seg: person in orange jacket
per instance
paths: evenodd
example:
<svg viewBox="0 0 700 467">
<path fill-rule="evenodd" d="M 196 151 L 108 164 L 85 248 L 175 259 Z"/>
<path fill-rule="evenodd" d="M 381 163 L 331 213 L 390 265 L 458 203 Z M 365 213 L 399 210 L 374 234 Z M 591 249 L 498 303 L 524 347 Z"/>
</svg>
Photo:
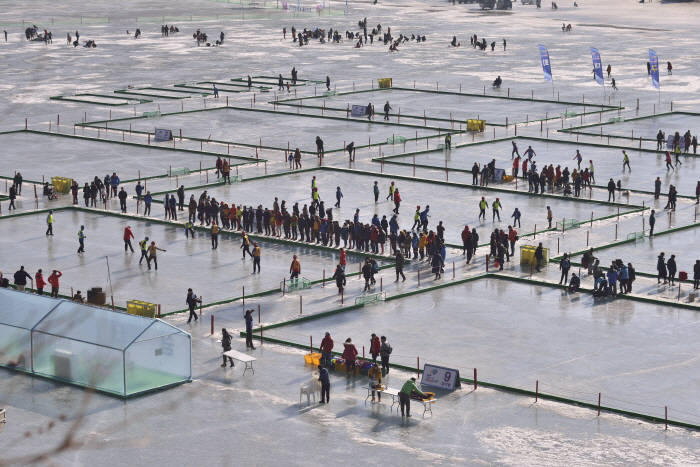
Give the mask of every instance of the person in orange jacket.
<svg viewBox="0 0 700 467">
<path fill-rule="evenodd" d="M 296 255 L 293 255 L 293 260 L 290 266 L 290 285 L 296 285 L 301 269 L 300 261 L 298 259 Z"/>
<path fill-rule="evenodd" d="M 53 270 L 51 274 L 48 278 L 48 283 L 52 286 L 51 293 L 51 297 L 58 298 L 59 286 L 60 284 L 59 279 L 63 274 L 57 270 Z"/>
<path fill-rule="evenodd" d="M 132 231 L 130 226 L 128 226 L 124 229 L 124 233 L 123 236 L 125 252 L 127 252 L 129 248 L 133 254 L 134 250 L 131 243 L 131 239 L 135 237 L 134 236 L 133 231 Z"/>
<path fill-rule="evenodd" d="M 43 277 L 41 268 L 36 272 L 35 277 L 35 285 L 38 296 L 43 294 L 43 290 L 46 284 L 46 282 Z"/>
</svg>

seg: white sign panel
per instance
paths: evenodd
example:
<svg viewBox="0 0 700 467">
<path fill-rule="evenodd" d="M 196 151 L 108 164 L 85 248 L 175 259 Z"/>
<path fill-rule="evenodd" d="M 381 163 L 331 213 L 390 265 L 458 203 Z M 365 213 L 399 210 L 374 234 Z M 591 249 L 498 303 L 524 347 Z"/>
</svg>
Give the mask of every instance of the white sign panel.
<svg viewBox="0 0 700 467">
<path fill-rule="evenodd" d="M 461 386 L 459 374 L 459 370 L 442 367 L 429 364 L 425 364 L 424 366 L 421 383 L 422 385 L 434 387 L 447 390 L 453 390 L 457 387 Z"/>
</svg>

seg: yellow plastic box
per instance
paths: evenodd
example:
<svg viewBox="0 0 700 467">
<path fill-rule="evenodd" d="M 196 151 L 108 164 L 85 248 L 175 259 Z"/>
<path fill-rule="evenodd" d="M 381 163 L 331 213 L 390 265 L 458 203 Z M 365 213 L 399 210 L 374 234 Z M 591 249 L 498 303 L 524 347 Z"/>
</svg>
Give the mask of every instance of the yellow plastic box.
<svg viewBox="0 0 700 467">
<path fill-rule="evenodd" d="M 127 301 L 127 313 L 140 316 L 151 318 L 155 318 L 157 311 L 157 305 L 152 303 L 147 302 L 138 300 Z"/>
</svg>

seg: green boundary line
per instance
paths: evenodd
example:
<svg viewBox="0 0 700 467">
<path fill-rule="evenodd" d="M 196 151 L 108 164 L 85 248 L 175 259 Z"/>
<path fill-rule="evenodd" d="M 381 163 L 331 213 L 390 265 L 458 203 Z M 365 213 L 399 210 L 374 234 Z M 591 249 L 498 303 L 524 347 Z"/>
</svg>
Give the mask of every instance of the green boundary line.
<svg viewBox="0 0 700 467">
<path fill-rule="evenodd" d="M 700 117 L 700 113 L 685 111 L 670 111 L 650 115 L 628 118 L 623 121 L 617 122 L 612 121 L 595 123 L 565 128 L 558 131 L 592 137 L 604 137 L 629 140 L 633 142 L 639 142 L 640 140 L 647 142 L 656 142 L 656 138 L 647 138 L 643 137 L 637 138 L 633 138 L 631 136 L 616 135 L 608 133 L 602 133 L 603 127 L 617 124 L 657 118 L 661 118 L 669 116 L 682 115 L 696 117 Z M 581 131 L 581 129 L 601 127 L 601 133 L 596 133 Z M 684 156 L 700 157 L 697 154 L 683 153 Z M 656 153 L 665 152 L 648 149 L 643 150 Z M 629 149 L 631 146 L 625 146 L 624 149 Z"/>
<path fill-rule="evenodd" d="M 231 155 L 208 151 L 201 151 L 185 148 L 174 148 L 163 146 L 108 139 L 104 139 L 81 135 L 76 135 L 38 130 L 26 129 L 28 130 L 16 130 L 9 132 L 0 133 L 0 135 L 14 133 L 27 133 L 38 134 L 46 136 L 54 136 L 68 138 L 72 138 L 94 142 L 118 144 L 128 146 L 138 147 L 146 149 L 153 149 L 188 153 L 216 157 L 223 157 L 231 159 L 237 159 L 245 162 L 231 164 L 232 167 L 245 165 L 251 163 L 266 162 L 266 159 L 258 159 L 247 156 Z M 113 132 L 128 131 L 126 130 L 111 128 L 106 129 Z M 90 128 L 98 128 L 103 129 L 103 127 L 90 126 Z M 74 126 L 81 126 L 79 123 Z"/>
<path fill-rule="evenodd" d="M 340 117 L 303 114 L 265 109 L 228 106 L 203 109 L 188 110 L 177 112 L 163 113 L 160 118 L 198 112 L 204 112 L 228 110 L 265 113 L 314 119 L 320 119 L 376 125 L 381 125 L 399 128 L 437 132 L 436 134 L 414 138 L 406 138 L 406 141 L 417 141 L 438 138 L 443 138 L 446 133 L 457 134 L 461 131 L 438 127 L 386 122 L 380 121 L 364 122 L 354 119 Z M 73 124 L 79 126 L 110 129 L 116 131 L 127 131 L 123 129 L 111 126 L 110 123 L 144 119 L 149 118 L 144 116 L 137 116 L 106 120 L 100 120 Z M 261 145 L 231 141 L 186 136 L 187 140 L 221 144 L 230 144 L 238 146 L 273 150 L 288 151 L 285 147 Z M 387 145 L 385 140 L 367 145 L 359 144 L 355 146 L 357 149 Z M 326 154 L 344 152 L 346 148 L 326 149 Z M 129 133 L 138 134 L 150 134 L 149 132 L 134 130 Z M 309 151 L 301 151 L 306 154 L 316 154 Z"/>
<path fill-rule="evenodd" d="M 74 102 L 78 103 L 111 106 L 123 106 L 140 104 L 153 102 L 151 100 L 143 99 L 130 99 L 122 97 L 88 93 L 90 94 L 77 94 L 74 96 L 67 96 L 61 95 L 49 97 L 50 100 Z M 113 103 L 101 101 L 85 99 L 76 99 L 81 96 L 92 97 L 100 97 L 126 101 L 119 103 Z"/>
<path fill-rule="evenodd" d="M 253 338 L 272 343 L 300 349 L 320 350 L 319 348 L 280 339 L 268 337 L 261 337 L 260 333 L 272 329 L 293 325 L 358 309 L 364 308 L 364 304 L 352 305 L 328 311 L 256 328 L 252 330 Z M 417 294 L 431 291 L 440 288 L 463 284 L 463 283 L 483 279 L 502 279 L 516 282 L 562 289 L 567 288 L 561 285 L 540 281 L 491 273 L 481 275 L 457 281 L 450 282 L 386 298 L 386 300 L 398 299 Z M 666 423 L 665 419 L 650 415 L 601 405 L 599 410 L 611 413 L 644 420 L 654 423 Z M 551 394 L 537 392 L 537 396 L 547 400 L 598 410 L 598 405 Z M 536 392 L 529 390 L 483 381 L 477 381 L 480 386 L 525 396 L 536 397 Z M 668 425 L 700 430 L 700 426 L 685 422 L 668 419 Z M 392 368 L 413 372 L 418 369 L 399 364 L 389 363 Z M 636 297 L 625 296 L 624 298 L 640 301 L 658 303 L 658 301 Z M 463 383 L 473 384 L 475 380 L 467 378 L 459 378 Z M 247 335 L 246 331 L 241 331 L 238 336 L 243 337 Z M 662 303 L 668 306 L 678 306 L 677 304 Z M 332 354 L 341 355 L 337 351 Z"/>
<path fill-rule="evenodd" d="M 325 95 L 317 96 L 310 96 L 299 98 L 293 98 L 271 101 L 278 105 L 297 106 L 305 108 L 326 109 L 332 111 L 346 112 L 348 109 L 320 106 L 308 106 L 301 103 L 293 103 L 296 101 L 319 99 L 357 94 L 393 91 L 424 93 L 443 95 L 449 95 L 472 98 L 476 98 L 499 99 L 511 101 L 519 101 L 537 103 L 548 103 L 566 106 L 583 107 L 591 107 L 599 110 L 594 112 L 574 113 L 565 118 L 573 118 L 582 116 L 614 111 L 624 109 L 622 107 L 600 104 L 589 104 L 566 101 L 558 101 L 546 99 L 537 99 L 458 92 L 433 90 L 417 88 L 393 87 L 391 88 L 378 88 L 350 91 L 337 93 L 332 96 Z M 424 120 L 451 121 L 455 121 L 462 122 L 458 119 L 430 118 L 408 114 L 403 114 L 405 118 Z M 526 122 L 508 122 L 510 124 L 533 123 L 556 120 L 563 117 L 560 115 L 550 117 L 530 120 Z M 502 127 L 507 126 L 502 123 L 495 123 L 486 121 L 487 125 Z M 398 116 L 398 114 L 389 114 L 393 116 Z"/>
<path fill-rule="evenodd" d="M 551 143 L 610 149 L 615 149 L 626 150 L 631 148 L 624 146 L 599 144 L 597 143 L 575 143 L 559 140 L 555 140 L 546 138 L 525 136 L 514 136 L 512 137 L 500 138 L 492 140 L 460 144 L 455 146 L 455 149 L 466 148 L 473 146 L 506 142 L 519 139 L 522 140 L 541 142 L 547 144 Z M 398 154 L 394 154 L 386 156 L 375 157 L 371 159 L 372 162 L 385 163 L 395 165 L 440 171 L 446 170 L 445 167 L 425 164 L 416 164 L 394 160 L 434 153 L 441 152 L 441 149 L 428 149 Z M 632 193 L 647 195 L 655 195 L 652 191 L 628 188 L 623 189 Z M 471 174 L 471 170 L 458 168 L 447 168 L 448 171 Z M 648 149 L 635 149 L 635 151 L 656 154 L 660 152 Z M 679 198 L 694 200 L 696 196 L 682 195 L 678 195 Z M 592 187 L 602 189 L 607 189 L 607 186 L 593 184 Z"/>
</svg>

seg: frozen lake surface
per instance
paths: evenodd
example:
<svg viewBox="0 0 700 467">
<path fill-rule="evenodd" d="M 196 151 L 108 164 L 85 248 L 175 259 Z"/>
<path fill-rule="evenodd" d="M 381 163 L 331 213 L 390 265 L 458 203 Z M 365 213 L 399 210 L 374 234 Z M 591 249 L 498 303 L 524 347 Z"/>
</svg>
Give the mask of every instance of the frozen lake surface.
<svg viewBox="0 0 700 467">
<path fill-rule="evenodd" d="M 643 120 L 631 119 L 675 110 L 694 112 L 700 101 L 700 59 L 697 29 L 698 3 L 667 4 L 589 0 L 538 9 L 518 2 L 510 12 L 480 11 L 477 6 L 420 0 L 356 2 L 303 0 L 283 11 L 273 0 L 214 2 L 209 0 L 87 3 L 38 1 L 5 2 L 0 12 L 2 63 L 0 130 L 46 130 L 60 117 L 62 131 L 88 120 L 148 132 L 163 126 L 180 135 L 225 142 L 176 141 L 177 149 L 227 151 L 227 140 L 253 146 L 231 148 L 231 155 L 255 156 L 255 144 L 276 148 L 258 151 L 269 162 L 238 167 L 244 180 L 288 171 L 282 157 L 288 145 L 315 153 L 314 137 L 322 136 L 327 150 L 342 150 L 343 143 L 376 144 L 394 137 L 430 137 L 428 148 L 436 148 L 451 123 L 435 119 L 485 118 L 499 125 L 583 110 L 537 100 L 559 100 L 622 107 L 620 111 L 518 126 L 518 135 L 566 141 L 534 144 L 538 161 L 571 166 L 576 146 L 595 163 L 598 181 L 612 177 L 630 188 L 651 191 L 655 177 L 691 196 L 700 175 L 694 157 L 683 157 L 680 170 L 666 173 L 662 158 L 637 151 L 639 137 L 654 138 L 658 130 L 698 132 L 698 116 L 676 114 Z M 303 365 L 303 349 L 256 343 L 256 374 L 220 368 L 221 326 L 234 333 L 233 348 L 243 352 L 241 300 L 204 309 L 204 321 L 187 324 L 184 313 L 165 318 L 193 335 L 193 383 L 126 402 L 0 369 L 0 408 L 7 408 L 7 422 L 0 438 L 1 462 L 27 465 L 48 449 L 51 464 L 70 466 L 229 464 L 325 465 L 331 462 L 402 465 L 698 465 L 698 432 L 573 406 L 479 387 L 439 395 L 432 417 L 402 420 L 386 404 L 365 404 L 367 379 L 332 375 L 331 405 L 299 405 L 299 386 L 311 378 L 312 368 Z M 416 359 L 459 367 L 467 378 L 476 366 L 482 379 L 533 390 L 538 379 L 541 391 L 594 403 L 601 392 L 602 404 L 652 415 L 699 424 L 696 304 L 687 302 L 687 285 L 680 301 L 653 279 L 640 277 L 632 298 L 598 301 L 586 293 L 571 296 L 540 282 L 557 282 L 558 266 L 552 263 L 528 285 L 492 278 L 434 290 L 273 331 L 304 346 L 331 330 L 338 345 L 348 335 L 361 347 L 372 332 L 386 333 L 395 350 L 393 361 L 413 366 Z M 221 234 L 219 249 L 213 252 L 207 232 L 185 240 L 182 226 L 138 218 L 74 211 L 57 212 L 54 238 L 44 237 L 46 213 L 31 210 L 68 205 L 71 199 L 33 201 L 29 192 L 16 202 L 20 216 L 8 217 L 8 200 L 0 199 L 0 267 L 7 276 L 20 267 L 64 270 L 61 291 L 108 285 L 105 256 L 109 258 L 116 304 L 135 298 L 162 303 L 166 312 L 184 308 L 185 290 L 191 286 L 208 301 L 278 288 L 294 253 L 302 257 L 302 276 L 319 280 L 337 264 L 337 252 L 263 241 L 262 275 L 252 275 L 250 259 L 240 260 L 239 238 Z M 523 212 L 521 235 L 546 224 L 545 206 L 552 206 L 555 220 L 615 214 L 616 208 L 598 203 L 494 192 L 429 182 L 447 178 L 441 152 L 416 156 L 437 170 L 417 169 L 418 180 L 395 179 L 402 194 L 400 226 L 410 228 L 416 205 L 431 204 L 430 228 L 443 219 L 448 242 L 459 243 L 462 224 L 477 225 L 483 242 L 494 227 L 506 227 L 515 205 Z M 116 171 L 122 179 L 167 173 L 167 168 L 212 166 L 211 155 L 152 149 L 53 136 L 0 135 L 4 177 L 19 169 L 27 180 L 56 175 L 86 179 Z M 206 188 L 220 200 L 271 207 L 274 197 L 308 204 L 310 177 L 317 174 L 322 197 L 332 206 L 337 185 L 345 195 L 335 218 L 351 218 L 357 207 L 363 221 L 392 212 L 385 195 L 392 175 L 411 176 L 411 167 L 371 162 L 371 158 L 427 148 L 423 140 L 358 150 L 355 172 L 320 170 Z M 696 228 L 599 251 L 603 264 L 619 257 L 652 274 L 658 252 L 676 253 L 680 270 L 689 270 L 696 258 Z M 246 300 L 246 306 L 260 309 L 265 326 L 296 317 L 318 314 L 341 306 L 334 283 L 284 295 L 277 293 Z M 641 214 L 627 215 L 570 230 L 536 235 L 549 251 L 580 251 L 588 244 L 601 246 L 641 229 Z M 406 41 L 393 54 L 381 42 L 355 49 L 356 39 L 300 46 L 291 39 L 291 27 L 359 32 L 358 21 L 366 17 L 370 31 L 379 24 L 393 36 L 422 34 L 426 42 Z M 402 120 L 329 119 L 343 112 L 275 106 L 268 102 L 292 97 L 322 107 L 326 75 L 339 96 L 326 99 L 325 106 L 374 103 L 379 114 L 387 98 Z M 608 144 L 607 138 L 561 133 L 556 130 L 601 122 L 619 115 L 626 121 L 601 128 L 619 136 L 609 143 L 629 147 L 633 174 L 622 174 L 620 149 L 587 147 L 585 143 Z M 138 253 L 123 253 L 123 226 L 131 225 L 138 240 L 148 235 L 164 248 L 157 273 L 138 266 Z M 454 149 L 447 165 L 457 168 L 494 157 L 509 170 L 509 141 Z M 448 248 L 446 278 L 422 280 L 420 288 L 448 284 L 453 262 L 457 281 L 484 271 L 484 250 L 467 266 L 456 249 Z M 416 273 L 429 268 L 425 263 L 406 265 L 407 282 L 393 283 L 393 267 L 377 276 L 387 296 L 419 290 Z M 677 210 L 658 219 L 657 230 L 696 223 L 694 200 L 681 199 Z M 172 189 L 178 182 L 197 195 L 208 174 L 148 181 L 149 190 Z M 478 222 L 477 200 L 503 201 L 502 222 Z M 599 47 L 603 67 L 612 66 L 603 88 L 592 79 L 589 46 Z M 352 90 L 369 91 L 385 76 L 398 88 L 440 89 L 453 95 L 395 90 L 341 95 Z M 662 92 L 652 87 L 645 67 L 650 47 L 659 54 Z M 24 30 L 31 25 L 54 32 L 52 44 L 24 40 Z M 213 38 L 225 32 L 224 46 L 197 46 L 191 35 L 199 28 Z M 288 77 L 293 66 L 303 81 L 289 92 L 277 90 L 275 76 Z M 489 126 L 474 142 L 514 136 L 512 127 Z M 537 44 L 548 47 L 554 82 L 544 81 Z M 344 305 L 362 294 L 363 281 L 349 277 Z M 88 229 L 87 254 L 78 257 L 76 233 L 82 223 Z M 502 274 L 529 278 L 517 254 Z M 651 194 L 632 193 L 630 204 L 661 207 Z M 467 45 L 471 33 L 497 45 L 482 52 Z M 171 113 L 204 108 L 208 111 L 133 120 L 146 112 Z M 392 369 L 386 382 L 397 388 L 411 375 Z M 335 152 L 323 165 L 348 168 L 346 156 Z M 454 93 L 484 94 L 513 96 L 527 101 L 458 96 Z M 140 96 L 114 93 L 121 89 L 157 95 L 135 106 Z M 162 24 L 175 24 L 181 31 L 164 38 L 158 30 Z M 80 47 L 67 46 L 65 34 L 80 30 Z M 90 93 L 108 97 L 76 97 L 91 103 L 49 99 Z M 251 93 L 231 78 L 255 77 Z M 380 183 L 380 202 L 375 205 L 371 190 L 374 179 Z M 71 431 L 77 443 L 54 451 Z M 428 125 L 403 115 L 425 111 Z M 452 145 L 472 141 L 472 134 L 456 134 Z M 448 180 L 470 183 L 469 175 L 454 172 Z M 314 155 L 304 153 L 303 168 L 316 167 Z M 500 92 L 489 86 L 499 74 L 504 81 Z M 213 81 L 223 94 L 218 100 L 209 95 Z M 360 256 L 349 257 L 349 272 L 355 272 Z M 126 141 L 146 143 L 146 135 L 133 134 Z M 97 41 L 97 48 L 81 47 L 88 38 Z M 85 136 L 97 137 L 97 128 L 85 128 Z M 454 34 L 462 47 L 447 47 Z M 654 141 L 643 141 L 642 148 L 655 149 Z M 673 75 L 665 71 L 666 61 L 673 62 Z M 593 201 L 606 195 L 593 189 Z M 120 130 L 106 137 L 122 139 Z"/>
</svg>

